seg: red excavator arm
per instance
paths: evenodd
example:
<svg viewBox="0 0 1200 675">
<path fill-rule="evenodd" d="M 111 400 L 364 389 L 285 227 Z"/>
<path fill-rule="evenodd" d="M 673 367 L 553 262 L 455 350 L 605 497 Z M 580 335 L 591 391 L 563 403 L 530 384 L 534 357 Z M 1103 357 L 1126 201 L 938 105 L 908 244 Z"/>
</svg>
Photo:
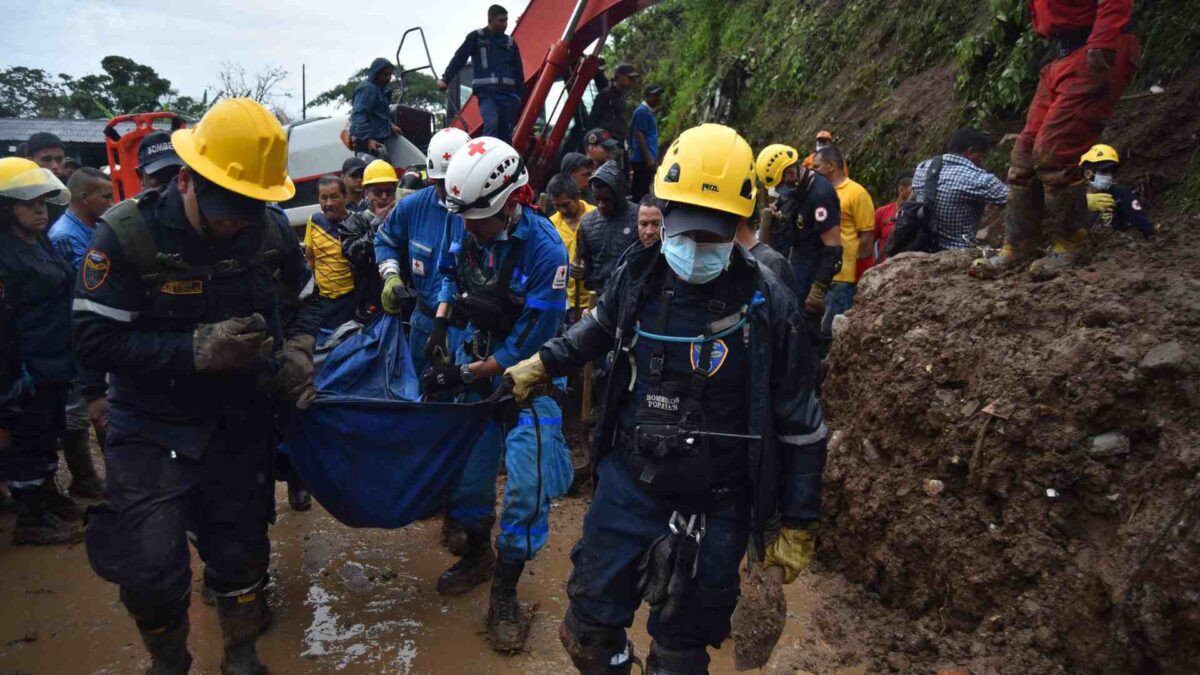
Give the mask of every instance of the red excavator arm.
<svg viewBox="0 0 1200 675">
<path fill-rule="evenodd" d="M 141 181 L 136 171 L 138 148 L 142 138 L 155 131 L 175 130 L 186 126 L 186 121 L 177 114 L 169 112 L 152 112 L 119 116 L 111 119 L 104 129 L 107 156 L 110 169 L 115 201 L 119 201 L 132 197 L 141 191 Z M 126 129 L 130 124 L 134 125 L 132 129 Z"/>
<path fill-rule="evenodd" d="M 513 145 L 524 155 L 536 185 L 551 171 L 549 164 L 554 158 L 588 83 L 598 68 L 599 45 L 592 55 L 585 54 L 587 47 L 599 39 L 601 46 L 611 28 L 638 11 L 657 4 L 657 0 L 532 0 L 511 33 L 520 48 L 526 79 L 526 95 L 513 137 Z M 545 105 L 551 86 L 559 78 L 565 81 L 567 94 L 554 127 L 536 139 L 532 130 Z M 475 136 L 482 132 L 482 123 L 476 99 L 472 96 L 453 123 Z"/>
</svg>

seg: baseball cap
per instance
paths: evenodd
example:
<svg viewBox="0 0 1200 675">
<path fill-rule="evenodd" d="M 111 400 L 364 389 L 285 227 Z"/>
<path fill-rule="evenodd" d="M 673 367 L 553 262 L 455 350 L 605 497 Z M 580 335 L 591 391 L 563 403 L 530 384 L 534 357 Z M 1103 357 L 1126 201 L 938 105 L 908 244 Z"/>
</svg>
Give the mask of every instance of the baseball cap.
<svg viewBox="0 0 1200 675">
<path fill-rule="evenodd" d="M 833 141 L 833 135 L 830 131 L 826 130 L 820 130 L 816 135 L 816 139 L 821 140 L 826 140 Z"/>
<path fill-rule="evenodd" d="M 607 149 L 611 149 L 619 146 L 619 142 L 615 140 L 610 132 L 606 130 L 597 128 L 588 132 L 585 137 L 585 143 L 588 145 L 599 145 Z"/>
<path fill-rule="evenodd" d="M 242 222 L 255 222 L 264 219 L 266 215 L 266 202 L 241 195 L 219 186 L 193 171 L 192 175 L 201 212 L 209 219 L 227 219 Z"/>
<path fill-rule="evenodd" d="M 663 94 L 665 90 L 663 86 L 659 84 L 651 84 L 646 86 L 644 92 L 644 96 L 658 95 Z"/>
<path fill-rule="evenodd" d="M 641 77 L 635 66 L 629 63 L 622 63 L 615 68 L 615 76 L 626 76 L 634 78 Z"/>
<path fill-rule="evenodd" d="M 343 163 L 341 173 L 344 175 L 349 175 L 360 174 L 366 169 L 367 165 L 365 161 L 355 156 L 346 159 Z"/>
<path fill-rule="evenodd" d="M 167 132 L 155 132 L 145 136 L 139 144 L 137 161 L 139 166 L 145 174 L 153 174 L 162 169 L 173 166 L 181 166 L 185 164 L 176 153 L 171 140 L 171 134 Z"/>
<path fill-rule="evenodd" d="M 740 221 L 739 215 L 679 202 L 667 202 L 663 214 L 663 232 L 665 237 L 673 237 L 686 232 L 703 231 L 727 238 L 734 234 Z"/>
</svg>

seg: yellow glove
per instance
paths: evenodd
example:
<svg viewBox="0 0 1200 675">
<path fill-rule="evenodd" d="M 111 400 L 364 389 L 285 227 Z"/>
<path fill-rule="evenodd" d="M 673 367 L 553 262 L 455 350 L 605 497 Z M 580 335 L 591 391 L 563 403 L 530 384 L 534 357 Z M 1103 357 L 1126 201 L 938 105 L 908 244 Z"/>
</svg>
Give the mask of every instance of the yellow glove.
<svg viewBox="0 0 1200 675">
<path fill-rule="evenodd" d="M 384 286 L 381 295 L 381 305 L 385 312 L 392 314 L 396 314 L 400 312 L 400 299 L 407 296 L 406 289 L 403 281 L 398 274 L 389 274 L 384 281 Z"/>
<path fill-rule="evenodd" d="M 512 392 L 518 403 L 525 403 L 530 399 L 535 388 L 548 380 L 544 366 L 539 353 L 505 370 L 503 378 L 512 384 Z"/>
<path fill-rule="evenodd" d="M 789 584 L 794 581 L 801 572 L 808 567 L 811 562 L 815 549 L 814 530 L 799 530 L 782 527 L 779 533 L 779 537 L 767 547 L 763 567 L 778 566 L 784 571 L 784 583 Z"/>
<path fill-rule="evenodd" d="M 807 314 L 819 317 L 825 313 L 825 297 L 828 285 L 820 282 L 814 282 L 811 287 L 808 295 L 804 301 L 804 308 Z"/>
<path fill-rule="evenodd" d="M 1111 211 L 1115 204 L 1115 200 L 1110 194 L 1101 192 L 1089 193 L 1087 196 L 1087 206 L 1089 212 L 1102 212 Z"/>
</svg>

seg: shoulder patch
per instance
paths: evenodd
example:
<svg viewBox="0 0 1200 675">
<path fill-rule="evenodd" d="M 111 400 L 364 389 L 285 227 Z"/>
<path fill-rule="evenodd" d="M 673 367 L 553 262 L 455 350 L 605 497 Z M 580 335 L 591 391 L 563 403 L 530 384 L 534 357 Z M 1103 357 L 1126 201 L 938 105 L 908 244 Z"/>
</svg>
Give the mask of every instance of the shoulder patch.
<svg viewBox="0 0 1200 675">
<path fill-rule="evenodd" d="M 568 269 L 568 265 L 563 265 L 557 267 L 552 284 L 552 290 L 562 290 L 567 287 Z"/>
<path fill-rule="evenodd" d="M 107 278 L 110 268 L 110 264 L 107 254 L 95 249 L 89 249 L 85 255 L 83 261 L 82 280 L 84 288 L 89 291 L 95 291 L 103 285 Z"/>
<path fill-rule="evenodd" d="M 1139 199 L 1136 198 L 1132 200 L 1131 205 L 1132 209 L 1137 211 L 1141 211 L 1142 207 L 1141 203 Z"/>
<path fill-rule="evenodd" d="M 827 209 L 823 206 L 816 208 L 814 212 L 814 219 L 818 222 L 823 222 L 827 219 L 828 215 Z"/>
</svg>

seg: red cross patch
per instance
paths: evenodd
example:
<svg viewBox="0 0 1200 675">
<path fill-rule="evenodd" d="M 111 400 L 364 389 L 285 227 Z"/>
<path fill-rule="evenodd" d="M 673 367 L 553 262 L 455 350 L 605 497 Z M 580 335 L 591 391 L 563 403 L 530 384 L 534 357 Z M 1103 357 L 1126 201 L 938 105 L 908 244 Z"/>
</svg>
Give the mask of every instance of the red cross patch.
<svg viewBox="0 0 1200 675">
<path fill-rule="evenodd" d="M 507 185 L 508 184 L 512 182 L 513 178 L 511 175 L 505 175 L 503 179 L 503 184 Z"/>
<path fill-rule="evenodd" d="M 456 186 L 452 186 L 451 191 L 455 196 L 459 196 L 460 192 L 459 188 Z"/>
<path fill-rule="evenodd" d="M 481 141 L 469 144 L 469 148 L 468 155 L 471 156 L 484 153 L 486 149 L 485 144 Z"/>
<path fill-rule="evenodd" d="M 451 153 L 447 153 L 442 154 L 444 155 L 442 156 L 444 161 L 449 161 L 451 158 Z"/>
</svg>

